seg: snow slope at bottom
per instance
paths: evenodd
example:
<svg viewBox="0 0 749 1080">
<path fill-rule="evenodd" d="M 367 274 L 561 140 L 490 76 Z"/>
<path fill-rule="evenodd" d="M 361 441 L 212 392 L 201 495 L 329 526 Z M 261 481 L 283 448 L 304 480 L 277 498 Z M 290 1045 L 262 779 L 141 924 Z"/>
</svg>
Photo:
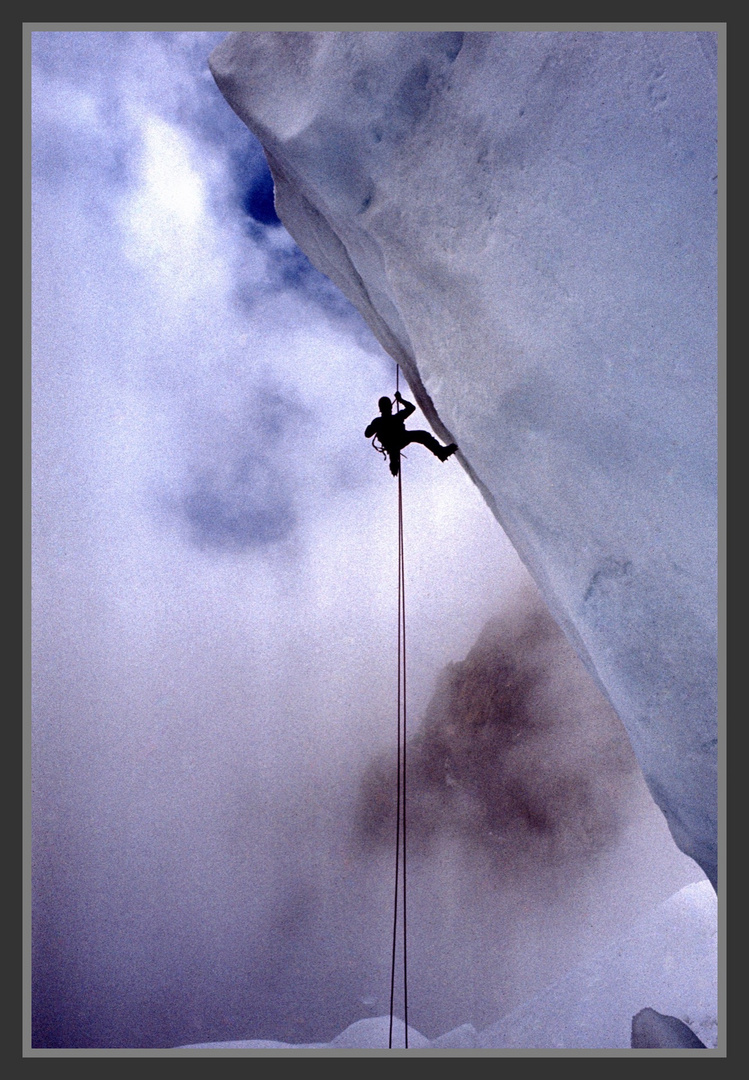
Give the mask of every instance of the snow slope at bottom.
<svg viewBox="0 0 749 1080">
<path fill-rule="evenodd" d="M 574 968 L 562 978 L 480 1033 L 469 1022 L 431 1041 L 409 1026 L 409 1049 L 630 1049 L 632 1016 L 646 1007 L 680 1018 L 710 1048 L 717 1046 L 717 896 L 707 880 L 686 886 L 641 919 L 625 936 L 610 943 L 591 960 Z M 358 1020 L 329 1042 L 297 1044 L 252 1039 L 227 1042 L 192 1044 L 181 1049 L 235 1050 L 240 1049 L 388 1049 L 390 1017 L 384 1016 Z M 393 1049 L 404 1047 L 404 1025 L 401 1019 L 393 1020 Z"/>
</svg>

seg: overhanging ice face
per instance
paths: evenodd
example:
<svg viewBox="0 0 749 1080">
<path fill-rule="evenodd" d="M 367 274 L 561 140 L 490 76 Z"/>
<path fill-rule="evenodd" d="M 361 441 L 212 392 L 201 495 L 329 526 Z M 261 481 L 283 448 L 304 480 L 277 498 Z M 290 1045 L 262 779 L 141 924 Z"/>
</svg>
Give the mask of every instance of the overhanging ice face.
<svg viewBox="0 0 749 1080">
<path fill-rule="evenodd" d="M 716 881 L 717 851 L 717 497 L 717 130 L 715 34 L 682 32 L 322 32 L 232 33 L 211 55 L 212 72 L 226 99 L 262 142 L 275 180 L 277 213 L 299 245 L 359 309 L 397 363 L 439 437 L 459 444 L 463 462 L 531 571 L 548 605 L 621 716 L 650 787 L 679 845 Z"/>
</svg>

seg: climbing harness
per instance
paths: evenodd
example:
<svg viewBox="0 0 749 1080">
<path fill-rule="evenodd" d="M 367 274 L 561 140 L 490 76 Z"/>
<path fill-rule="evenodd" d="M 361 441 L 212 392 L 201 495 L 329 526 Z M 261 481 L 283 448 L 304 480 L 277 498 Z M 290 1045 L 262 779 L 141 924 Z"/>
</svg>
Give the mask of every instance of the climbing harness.
<svg viewBox="0 0 749 1080">
<path fill-rule="evenodd" d="M 398 472 L 398 625 L 397 638 L 398 650 L 397 695 L 397 750 L 396 773 L 397 777 L 395 882 L 391 970 L 389 1048 L 392 1048 L 395 983 L 398 931 L 398 919 L 399 897 L 401 902 L 403 999 L 405 1040 L 405 1048 L 408 1048 L 407 938 L 406 881 L 406 642 L 402 475 L 401 467 Z M 396 365 L 396 394 L 399 388 L 399 367 Z M 396 397 L 397 412 L 400 404 Z"/>
<path fill-rule="evenodd" d="M 371 444 L 375 450 L 387 459 L 388 455 L 387 450 L 379 442 L 378 436 L 376 433 L 371 440 Z"/>
</svg>

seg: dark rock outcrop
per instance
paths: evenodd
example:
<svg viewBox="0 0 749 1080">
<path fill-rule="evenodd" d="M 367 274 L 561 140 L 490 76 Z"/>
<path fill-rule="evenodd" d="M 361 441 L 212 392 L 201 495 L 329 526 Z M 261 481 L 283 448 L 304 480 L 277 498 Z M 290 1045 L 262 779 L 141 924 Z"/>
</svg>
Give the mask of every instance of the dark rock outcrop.
<svg viewBox="0 0 749 1080">
<path fill-rule="evenodd" d="M 632 1018 L 632 1032 L 631 1045 L 633 1049 L 667 1048 L 696 1049 L 706 1049 L 705 1045 L 684 1022 L 673 1016 L 662 1014 L 651 1008 L 644 1008 Z"/>
</svg>

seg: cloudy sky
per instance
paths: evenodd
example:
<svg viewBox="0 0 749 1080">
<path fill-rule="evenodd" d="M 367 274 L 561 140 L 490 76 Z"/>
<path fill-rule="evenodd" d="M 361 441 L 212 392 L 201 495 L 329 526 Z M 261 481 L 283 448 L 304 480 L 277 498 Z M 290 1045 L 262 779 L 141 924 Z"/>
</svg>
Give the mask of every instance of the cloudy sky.
<svg viewBox="0 0 749 1080">
<path fill-rule="evenodd" d="M 34 1034 L 35 1046 L 166 1046 L 201 1040 L 256 1037 L 324 1040 L 358 1017 L 386 1013 L 390 883 L 381 861 L 354 858 L 349 841 L 362 786 L 395 739 L 397 536 L 396 483 L 363 434 L 382 396 L 395 390 L 395 368 L 358 315 L 298 249 L 275 217 L 262 149 L 221 98 L 206 59 L 224 33 L 36 31 L 32 35 L 32 158 Z M 460 465 L 414 446 L 404 464 L 410 716 L 422 717 L 446 663 L 463 661 L 488 619 L 510 610 L 529 582 L 513 550 Z M 429 1037 L 467 1019 L 475 979 L 461 974 L 480 954 L 496 911 L 488 905 L 456 943 L 463 887 L 431 864 L 430 915 L 443 937 L 440 955 L 422 983 L 433 997 L 422 1018 Z M 447 1008 L 432 985 L 453 976 L 464 996 Z"/>
</svg>

